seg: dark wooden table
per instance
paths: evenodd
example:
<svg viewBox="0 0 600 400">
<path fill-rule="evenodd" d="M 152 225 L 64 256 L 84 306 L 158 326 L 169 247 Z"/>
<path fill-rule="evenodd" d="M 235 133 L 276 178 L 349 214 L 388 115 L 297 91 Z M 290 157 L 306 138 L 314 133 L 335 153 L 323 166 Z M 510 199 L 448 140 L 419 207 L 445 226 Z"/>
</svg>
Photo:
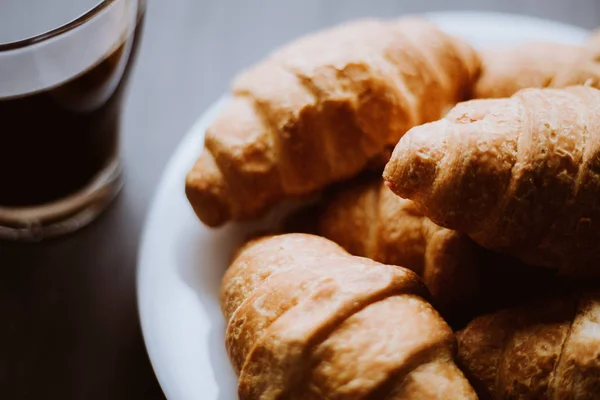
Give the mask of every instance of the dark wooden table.
<svg viewBox="0 0 600 400">
<path fill-rule="evenodd" d="M 126 186 L 118 199 L 98 221 L 77 234 L 63 239 L 32 245 L 0 244 L 0 399 L 164 399 L 146 354 L 137 316 L 135 285 L 137 250 L 144 217 L 161 172 L 175 146 L 198 115 L 226 89 L 229 81 L 239 69 L 257 60 L 275 46 L 309 31 L 360 16 L 390 16 L 419 12 L 449 9 L 472 9 L 522 13 L 554 19 L 590 28 L 600 25 L 600 2 L 593 0 L 568 1 L 564 0 L 378 1 L 347 0 L 343 2 L 319 0 L 288 1 L 198 0 L 150 0 L 141 51 L 130 88 L 124 117 L 123 156 L 126 169 Z"/>
</svg>

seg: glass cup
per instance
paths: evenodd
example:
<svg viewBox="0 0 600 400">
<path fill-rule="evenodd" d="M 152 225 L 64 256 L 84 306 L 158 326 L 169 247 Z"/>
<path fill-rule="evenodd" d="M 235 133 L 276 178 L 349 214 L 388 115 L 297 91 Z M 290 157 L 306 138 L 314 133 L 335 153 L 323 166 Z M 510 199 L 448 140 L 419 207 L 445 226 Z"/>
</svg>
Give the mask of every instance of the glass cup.
<svg viewBox="0 0 600 400">
<path fill-rule="evenodd" d="M 75 231 L 89 223 L 111 202 L 122 186 L 121 171 L 118 152 L 120 118 L 124 92 L 139 42 L 146 4 L 144 0 L 2 0 L 0 16 L 0 238 L 11 240 L 38 240 Z"/>
</svg>

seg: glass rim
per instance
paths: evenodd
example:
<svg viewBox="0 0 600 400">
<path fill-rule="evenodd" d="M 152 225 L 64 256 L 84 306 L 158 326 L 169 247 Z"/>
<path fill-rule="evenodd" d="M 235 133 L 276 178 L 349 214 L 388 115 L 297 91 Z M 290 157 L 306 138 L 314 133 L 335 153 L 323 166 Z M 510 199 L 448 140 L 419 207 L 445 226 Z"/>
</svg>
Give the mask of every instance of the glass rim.
<svg viewBox="0 0 600 400">
<path fill-rule="evenodd" d="M 59 36 L 72 30 L 82 25 L 88 21 L 111 4 L 118 0 L 101 0 L 98 4 L 87 11 L 80 16 L 71 21 L 45 32 L 28 38 L 6 43 L 0 43 L 0 52 L 10 51 L 23 48 L 46 41 Z"/>
</svg>

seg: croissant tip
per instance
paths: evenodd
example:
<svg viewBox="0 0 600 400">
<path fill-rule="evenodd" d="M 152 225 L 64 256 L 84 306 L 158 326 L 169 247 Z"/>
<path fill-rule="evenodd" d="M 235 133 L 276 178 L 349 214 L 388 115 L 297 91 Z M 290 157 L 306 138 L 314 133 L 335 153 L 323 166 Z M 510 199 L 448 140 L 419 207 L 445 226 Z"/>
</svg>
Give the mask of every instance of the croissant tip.
<svg viewBox="0 0 600 400">
<path fill-rule="evenodd" d="M 186 196 L 196 215 L 205 225 L 211 228 L 216 228 L 225 224 L 230 218 L 230 214 L 227 205 L 223 203 L 219 197 L 208 190 L 202 190 L 206 188 L 199 187 L 196 183 L 186 180 L 185 191 Z"/>
</svg>

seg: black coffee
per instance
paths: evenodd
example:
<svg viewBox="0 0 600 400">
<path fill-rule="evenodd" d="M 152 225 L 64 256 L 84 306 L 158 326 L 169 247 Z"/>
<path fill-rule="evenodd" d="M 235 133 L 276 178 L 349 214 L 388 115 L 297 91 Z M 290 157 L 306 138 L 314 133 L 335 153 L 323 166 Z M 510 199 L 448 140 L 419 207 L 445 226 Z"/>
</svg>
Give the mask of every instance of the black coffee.
<svg viewBox="0 0 600 400">
<path fill-rule="evenodd" d="M 117 157 L 121 104 L 132 64 L 136 54 L 143 22 L 142 12 L 135 30 L 118 48 L 92 68 L 84 72 L 77 77 L 49 90 L 7 99 L 0 99 L 0 206 L 23 206 L 38 205 L 60 199 L 81 189 L 91 182 L 95 176 Z"/>
</svg>

